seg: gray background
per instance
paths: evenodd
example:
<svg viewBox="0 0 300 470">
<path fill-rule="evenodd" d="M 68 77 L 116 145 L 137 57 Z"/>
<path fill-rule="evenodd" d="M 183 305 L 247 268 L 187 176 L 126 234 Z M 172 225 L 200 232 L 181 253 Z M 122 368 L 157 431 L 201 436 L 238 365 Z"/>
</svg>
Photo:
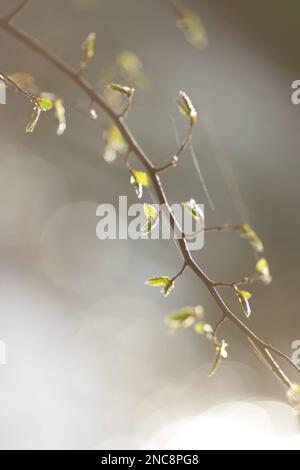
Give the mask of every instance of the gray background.
<svg viewBox="0 0 300 470">
<path fill-rule="evenodd" d="M 102 131 L 105 115 L 95 124 L 72 107 L 83 96 L 70 82 L 45 62 L 0 30 L 1 70 L 7 72 L 30 71 L 45 90 L 54 91 L 66 98 L 68 127 L 64 137 L 56 138 L 53 117 L 45 113 L 34 134 L 25 136 L 24 128 L 31 111 L 26 99 L 10 91 L 7 106 L 0 106 L 0 202 L 1 298 L 0 337 L 7 345 L 7 366 L 0 366 L 0 448 L 100 448 L 249 446 L 248 433 L 256 446 L 293 446 L 298 423 L 286 406 L 281 387 L 260 364 L 234 326 L 226 325 L 222 332 L 230 344 L 230 358 L 211 382 L 206 377 L 213 351 L 208 344 L 188 331 L 169 339 L 163 320 L 167 313 L 186 304 L 203 304 L 209 322 L 217 319 L 219 313 L 202 286 L 187 272 L 166 301 L 156 289 L 144 287 L 144 280 L 154 275 L 175 273 L 181 261 L 171 241 L 98 241 L 95 236 L 97 205 L 106 201 L 117 205 L 119 194 L 128 194 L 131 202 L 136 200 L 120 160 L 110 166 L 102 160 Z M 300 314 L 298 304 L 299 234 L 299 107 L 291 105 L 291 82 L 300 78 L 299 53 L 299 5 L 296 0 L 281 1 L 194 0 L 185 3 L 200 14 L 208 33 L 209 47 L 201 53 L 190 46 L 176 27 L 174 15 L 164 0 L 52 0 L 34 0 L 17 23 L 76 67 L 82 41 L 91 30 L 97 33 L 97 53 L 87 75 L 96 84 L 101 70 L 111 64 L 122 49 L 132 49 L 141 59 L 152 86 L 147 93 L 138 93 L 128 119 L 133 132 L 155 163 L 166 162 L 176 147 L 171 114 L 181 134 L 185 123 L 178 114 L 174 102 L 180 88 L 188 92 L 200 114 L 193 141 L 216 211 L 210 210 L 188 152 L 179 167 L 163 176 L 170 202 L 178 202 L 192 197 L 205 204 L 208 224 L 242 222 L 246 216 L 264 240 L 274 279 L 271 287 L 254 286 L 252 328 L 290 354 L 292 341 L 300 338 Z M 253 270 L 252 254 L 246 243 L 232 234 L 211 234 L 196 259 L 214 279 L 233 280 Z M 233 170 L 248 211 L 243 217 L 222 176 L 222 168 L 229 166 Z M 14 2 L 2 1 L 0 15 L 9 11 Z M 237 302 L 228 301 L 239 312 Z"/>
</svg>

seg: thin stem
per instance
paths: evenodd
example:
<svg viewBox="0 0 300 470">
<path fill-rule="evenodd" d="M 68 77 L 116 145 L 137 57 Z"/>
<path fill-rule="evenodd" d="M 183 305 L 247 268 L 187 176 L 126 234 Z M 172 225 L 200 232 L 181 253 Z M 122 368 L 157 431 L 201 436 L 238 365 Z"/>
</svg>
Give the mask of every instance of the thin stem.
<svg viewBox="0 0 300 470">
<path fill-rule="evenodd" d="M 129 110 L 132 103 L 133 98 L 133 94 L 131 94 L 131 95 L 127 97 L 127 102 L 126 106 L 125 106 L 123 111 L 119 114 L 119 118 L 124 118 L 127 114 Z"/>
<path fill-rule="evenodd" d="M 30 0 L 22 0 L 16 7 L 5 19 L 8 23 L 12 22 L 24 9 L 28 4 L 29 4 Z"/>
<path fill-rule="evenodd" d="M 178 157 L 176 154 L 168 163 L 160 167 L 156 168 L 156 173 L 159 173 L 164 171 L 172 167 L 175 167 L 177 165 L 178 161 Z"/>
<path fill-rule="evenodd" d="M 184 261 L 184 265 L 181 272 L 188 266 L 200 281 L 206 286 L 212 297 L 224 316 L 237 326 L 242 333 L 250 340 L 255 349 L 264 359 L 274 374 L 286 387 L 290 387 L 291 382 L 277 364 L 270 351 L 272 351 L 278 355 L 278 351 L 268 346 L 263 340 L 258 337 L 228 308 L 213 282 L 197 264 L 192 257 L 188 246 L 186 238 L 179 225 L 170 207 L 157 171 L 148 157 L 139 145 L 124 121 L 122 117 L 118 116 L 94 90 L 86 80 L 75 72 L 63 61 L 30 36 L 9 22 L 7 18 L 0 20 L 0 27 L 9 34 L 36 53 L 55 67 L 71 80 L 97 105 L 107 114 L 118 128 L 131 151 L 144 167 L 150 178 L 159 204 L 164 206 L 169 215 L 169 220 L 172 236 L 176 233 L 177 243 L 180 253 Z M 180 272 L 175 278 L 182 273 Z M 177 237 L 178 233 L 181 237 Z"/>
<path fill-rule="evenodd" d="M 185 261 L 180 271 L 172 278 L 171 282 L 174 283 L 178 277 L 179 278 L 182 275 L 185 269 L 186 269 L 188 265 Z"/>
<path fill-rule="evenodd" d="M 213 333 L 212 332 L 213 337 L 216 337 L 218 331 L 221 326 L 227 321 L 227 318 L 224 314 L 221 318 L 216 324 L 214 328 Z"/>
<path fill-rule="evenodd" d="M 186 238 L 189 239 L 193 238 L 198 234 L 204 232 L 204 233 L 213 232 L 220 232 L 232 230 L 233 231 L 237 231 L 239 230 L 241 226 L 239 225 L 228 224 L 224 224 L 222 225 L 210 227 L 204 227 L 190 234 L 186 234 Z"/>
<path fill-rule="evenodd" d="M 238 286 L 243 285 L 250 284 L 259 281 L 260 279 L 259 275 L 256 275 L 256 274 L 251 277 L 245 277 L 242 279 L 241 280 L 230 283 L 224 282 L 220 282 L 214 283 L 214 286 L 217 287 L 224 287 L 233 288 L 233 289 Z"/>
<path fill-rule="evenodd" d="M 31 101 L 35 101 L 37 98 L 36 96 L 31 94 L 30 92 L 19 85 L 15 82 L 8 76 L 5 74 L 1 72 L 0 73 L 0 79 L 6 83 L 8 85 L 12 87 L 19 92 L 24 95 Z"/>
<path fill-rule="evenodd" d="M 188 130 L 185 136 L 176 153 L 168 163 L 160 167 L 156 168 L 156 172 L 158 173 L 170 168 L 176 166 L 178 162 L 180 156 L 183 152 L 188 146 L 191 140 L 193 128 L 193 123 L 190 123 Z"/>
</svg>

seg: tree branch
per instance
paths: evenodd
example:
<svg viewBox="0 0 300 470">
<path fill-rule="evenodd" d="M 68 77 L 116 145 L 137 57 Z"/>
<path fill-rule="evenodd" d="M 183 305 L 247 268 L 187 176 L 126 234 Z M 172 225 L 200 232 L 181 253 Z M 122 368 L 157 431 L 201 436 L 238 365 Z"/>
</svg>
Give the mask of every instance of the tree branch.
<svg viewBox="0 0 300 470">
<path fill-rule="evenodd" d="M 15 17 L 24 7 L 28 2 L 23 0 L 16 9 L 7 17 L 0 20 L 0 28 L 48 62 L 61 72 L 80 88 L 90 99 L 94 103 L 102 109 L 117 127 L 128 145 L 129 152 L 134 154 L 146 170 L 151 180 L 157 200 L 160 205 L 164 205 L 168 213 L 172 235 L 176 232 L 176 239 L 178 243 L 179 250 L 184 261 L 184 268 L 189 267 L 200 281 L 205 285 L 222 314 L 223 317 L 231 321 L 250 341 L 253 347 L 264 360 L 273 373 L 281 382 L 285 387 L 291 387 L 291 382 L 276 362 L 270 351 L 286 359 L 287 357 L 275 348 L 267 344 L 245 325 L 228 307 L 222 297 L 219 293 L 215 284 L 195 262 L 188 247 L 187 240 L 178 223 L 170 207 L 158 173 L 162 169 L 156 169 L 146 154 L 137 142 L 124 121 L 123 117 L 115 113 L 106 103 L 93 89 L 86 79 L 80 76 L 68 65 L 61 59 L 46 48 L 39 42 L 15 26 L 11 22 Z M 191 135 L 188 133 L 186 141 L 188 143 Z M 178 151 L 182 152 L 184 148 L 181 151 L 182 145 Z"/>
</svg>

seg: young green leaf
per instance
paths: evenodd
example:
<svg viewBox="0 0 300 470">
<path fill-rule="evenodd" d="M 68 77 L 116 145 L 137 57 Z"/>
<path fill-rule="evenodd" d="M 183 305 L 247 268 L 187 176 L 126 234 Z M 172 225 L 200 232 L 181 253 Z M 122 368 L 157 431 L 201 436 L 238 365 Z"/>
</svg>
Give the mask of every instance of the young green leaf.
<svg viewBox="0 0 300 470">
<path fill-rule="evenodd" d="M 50 98 L 46 97 L 38 97 L 37 99 L 36 97 L 36 102 L 39 107 L 42 111 L 47 111 L 53 108 L 53 102 Z"/>
<path fill-rule="evenodd" d="M 105 143 L 106 143 L 104 153 L 104 160 L 109 163 L 112 163 L 117 157 L 118 153 L 123 154 L 127 151 L 127 145 L 123 137 L 116 125 L 109 125 L 105 130 L 103 136 Z"/>
<path fill-rule="evenodd" d="M 147 173 L 145 172 L 133 170 L 132 169 L 131 173 L 135 183 L 144 186 L 142 187 L 146 187 L 150 186 L 150 179 Z"/>
<path fill-rule="evenodd" d="M 198 322 L 194 325 L 194 329 L 196 333 L 200 335 L 204 335 L 205 331 L 204 328 L 205 324 L 202 322 Z"/>
<path fill-rule="evenodd" d="M 153 220 L 149 219 L 148 219 L 146 223 L 142 228 L 142 235 L 148 235 L 153 229 L 156 225 Z"/>
<path fill-rule="evenodd" d="M 54 107 L 54 113 L 58 124 L 56 132 L 58 136 L 60 136 L 65 132 L 66 128 L 66 124 L 65 111 L 64 102 L 62 99 L 56 98 L 53 103 Z"/>
<path fill-rule="evenodd" d="M 36 126 L 40 116 L 42 109 L 36 104 L 33 109 L 33 112 L 30 120 L 26 127 L 26 133 L 32 133 L 34 130 Z"/>
<path fill-rule="evenodd" d="M 158 221 L 158 213 L 154 206 L 150 204 L 144 204 L 144 213 L 147 218 L 147 222 L 146 223 L 142 229 L 142 233 L 145 235 L 149 234 L 155 227 L 157 225 Z"/>
<path fill-rule="evenodd" d="M 175 285 L 174 281 L 172 280 L 170 280 L 163 288 L 161 291 L 161 292 L 165 297 L 169 296 L 170 292 L 174 289 Z"/>
<path fill-rule="evenodd" d="M 165 295 L 163 296 L 168 296 L 170 292 L 174 287 L 174 284 L 173 279 L 168 276 L 162 276 L 154 278 L 153 278 L 146 281 L 146 284 L 151 286 L 158 287 L 162 287 L 162 288 L 161 292 Z"/>
<path fill-rule="evenodd" d="M 179 328 L 187 328 L 193 325 L 195 321 L 196 317 L 195 310 L 193 307 L 185 307 L 180 310 L 169 315 L 166 320 L 167 324 L 172 328 L 178 329 Z"/>
<path fill-rule="evenodd" d="M 261 240 L 257 235 L 253 229 L 247 224 L 244 224 L 239 227 L 239 231 L 240 231 L 242 237 L 247 239 L 250 243 L 251 245 L 257 253 L 262 253 L 264 250 L 263 244 Z"/>
<path fill-rule="evenodd" d="M 130 170 L 131 177 L 130 179 L 130 183 L 134 185 L 137 196 L 140 200 L 143 194 L 143 187 L 148 187 L 150 184 L 150 179 L 147 173 L 139 171 L 134 170 Z"/>
<path fill-rule="evenodd" d="M 266 259 L 264 258 L 260 258 L 256 265 L 256 270 L 260 276 L 260 279 L 266 284 L 270 284 L 272 280 L 268 263 Z"/>
<path fill-rule="evenodd" d="M 146 284 L 147 285 L 157 287 L 166 286 L 171 280 L 172 279 L 168 276 L 160 276 L 158 277 L 157 277 L 149 279 L 145 282 Z"/>
<path fill-rule="evenodd" d="M 206 336 L 206 337 L 210 342 L 213 338 L 213 329 L 211 325 L 200 322 L 198 322 L 194 325 L 194 329 L 197 334 Z"/>
<path fill-rule="evenodd" d="M 249 318 L 251 314 L 251 309 L 250 305 L 249 300 L 252 296 L 252 294 L 244 290 L 241 290 L 237 288 L 235 288 L 235 291 L 240 302 L 242 306 L 244 312 L 247 318 Z"/>
<path fill-rule="evenodd" d="M 140 59 L 131 51 L 126 50 L 119 53 L 116 59 L 116 63 L 121 76 L 125 82 L 136 87 L 143 88 L 147 88 L 148 83 L 148 79 L 144 73 L 142 63 Z"/>
<path fill-rule="evenodd" d="M 133 96 L 135 89 L 127 86 L 123 86 L 115 83 L 112 83 L 106 86 L 112 90 L 127 96 L 129 98 Z"/>
<path fill-rule="evenodd" d="M 117 126 L 113 125 L 109 125 L 105 130 L 104 135 L 104 139 L 109 146 L 119 153 L 125 153 L 127 149 L 127 146 L 125 141 Z"/>
<path fill-rule="evenodd" d="M 227 349 L 228 345 L 223 339 L 221 342 L 217 342 L 215 345 L 216 355 L 209 373 L 210 378 L 214 376 L 221 362 L 222 358 L 225 359 L 229 356 L 228 355 Z"/>
<path fill-rule="evenodd" d="M 197 119 L 197 113 L 189 97 L 185 92 L 181 91 L 180 90 L 178 101 L 178 106 L 180 111 L 184 116 L 189 118 L 190 122 L 191 125 L 196 124 L 195 123 Z"/>
<path fill-rule="evenodd" d="M 295 383 L 291 385 L 291 386 L 287 392 L 287 396 L 290 402 L 294 409 L 298 412 L 300 412 L 300 384 Z"/>
<path fill-rule="evenodd" d="M 83 42 L 81 47 L 82 51 L 82 56 L 80 64 L 80 70 L 83 71 L 86 69 L 89 63 L 93 57 L 94 55 L 95 44 L 96 38 L 96 33 L 91 32 Z"/>
<path fill-rule="evenodd" d="M 202 211 L 198 205 L 196 203 L 194 199 L 190 199 L 190 201 L 182 203 L 182 205 L 187 212 L 196 220 L 204 220 L 204 215 Z"/>
<path fill-rule="evenodd" d="M 201 317 L 203 313 L 203 308 L 200 306 L 186 306 L 168 316 L 166 319 L 167 324 L 172 328 L 185 328 L 189 327 L 194 324 L 197 318 Z M 196 325 L 201 324 L 197 323 L 195 326 L 196 329 Z"/>
<path fill-rule="evenodd" d="M 183 31 L 188 42 L 195 47 L 203 49 L 208 45 L 207 35 L 204 27 L 199 17 L 192 12 L 186 11 L 180 17 L 177 22 L 178 27 Z"/>
</svg>

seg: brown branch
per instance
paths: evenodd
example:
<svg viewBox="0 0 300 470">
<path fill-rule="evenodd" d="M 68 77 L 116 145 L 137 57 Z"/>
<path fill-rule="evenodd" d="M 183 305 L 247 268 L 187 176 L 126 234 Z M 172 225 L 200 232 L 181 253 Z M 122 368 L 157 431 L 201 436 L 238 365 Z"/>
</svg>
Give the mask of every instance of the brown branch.
<svg viewBox="0 0 300 470">
<path fill-rule="evenodd" d="M 13 88 L 17 91 L 24 95 L 31 101 L 35 101 L 37 98 L 36 96 L 32 94 L 27 90 L 19 85 L 14 81 L 7 75 L 0 71 L 0 80 L 1 80 L 5 83 Z"/>
<path fill-rule="evenodd" d="M 5 19 L 8 23 L 12 22 L 24 9 L 28 4 L 29 4 L 30 0 L 22 0 L 16 7 Z"/>
<path fill-rule="evenodd" d="M 130 152 L 134 154 L 147 171 L 152 183 L 158 201 L 160 205 L 164 205 L 168 213 L 172 235 L 176 232 L 176 237 L 178 244 L 179 250 L 184 261 L 184 268 L 189 267 L 200 281 L 205 285 L 215 302 L 221 311 L 223 316 L 232 322 L 250 341 L 255 350 L 263 357 L 268 366 L 285 387 L 291 387 L 291 382 L 279 366 L 273 357 L 270 351 L 284 358 L 284 354 L 267 344 L 252 331 L 228 308 L 214 283 L 196 263 L 192 257 L 188 246 L 186 238 L 179 225 L 171 209 L 164 191 L 159 175 L 159 170 L 155 168 L 148 157 L 139 145 L 124 121 L 122 117 L 118 116 L 93 89 L 91 85 L 82 77 L 81 77 L 61 59 L 47 49 L 35 39 L 10 23 L 11 19 L 24 7 L 25 2 L 21 2 L 18 8 L 8 17 L 0 20 L 0 28 L 43 58 L 46 61 L 50 63 L 72 81 L 97 105 L 107 114 L 118 128 L 127 144 Z M 182 238 L 177 238 L 179 233 Z"/>
</svg>

